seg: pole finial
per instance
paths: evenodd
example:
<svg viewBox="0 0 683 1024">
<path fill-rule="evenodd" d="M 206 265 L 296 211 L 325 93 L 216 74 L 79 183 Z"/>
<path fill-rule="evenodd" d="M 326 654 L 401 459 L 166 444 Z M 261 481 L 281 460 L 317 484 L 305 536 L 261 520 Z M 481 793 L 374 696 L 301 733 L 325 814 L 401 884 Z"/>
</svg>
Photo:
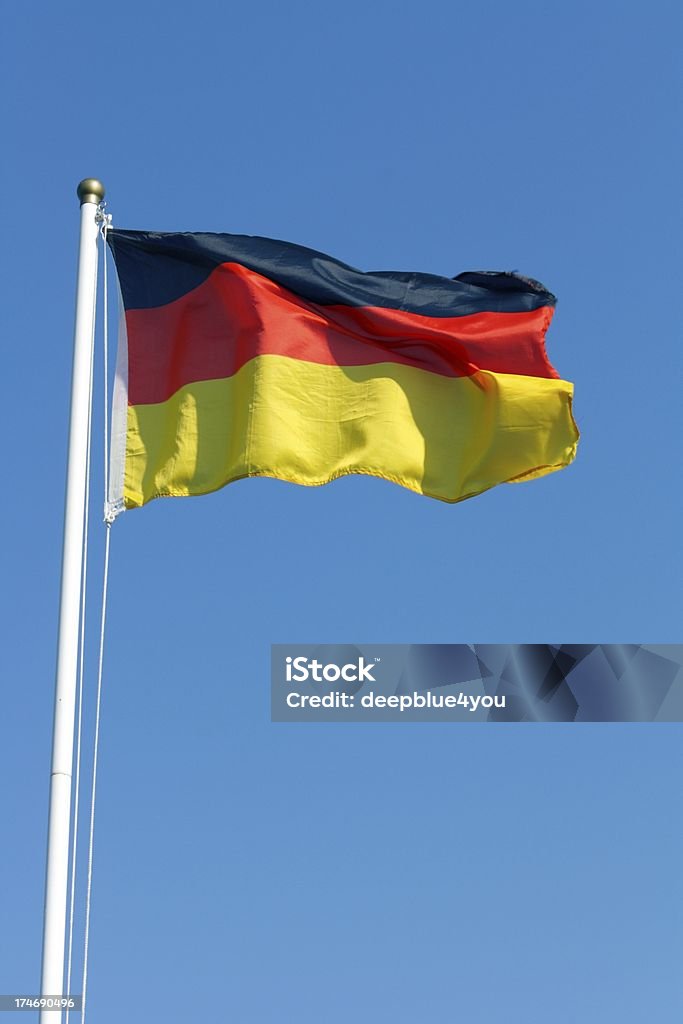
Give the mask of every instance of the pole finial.
<svg viewBox="0 0 683 1024">
<path fill-rule="evenodd" d="M 77 188 L 77 194 L 81 204 L 90 203 L 99 204 L 104 197 L 105 193 L 105 189 L 102 183 L 98 179 L 92 178 L 85 178 L 79 184 Z"/>
</svg>

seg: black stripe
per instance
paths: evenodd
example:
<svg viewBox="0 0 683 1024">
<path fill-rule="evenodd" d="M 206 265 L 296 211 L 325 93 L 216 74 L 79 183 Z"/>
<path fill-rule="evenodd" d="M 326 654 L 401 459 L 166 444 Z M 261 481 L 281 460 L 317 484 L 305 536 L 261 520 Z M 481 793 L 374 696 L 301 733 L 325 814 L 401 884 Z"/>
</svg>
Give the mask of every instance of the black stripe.
<svg viewBox="0 0 683 1024">
<path fill-rule="evenodd" d="M 430 274 L 403 272 L 362 272 L 324 254 L 295 244 L 254 236 L 206 233 L 166 233 L 116 230 L 107 235 L 116 264 L 126 309 L 151 308 L 170 303 L 200 285 L 218 265 L 228 262 L 238 263 L 308 300 L 323 305 L 386 307 L 436 317 L 450 317 L 486 312 L 523 312 L 555 303 L 555 297 L 536 281 L 506 272 L 466 272 L 453 279 Z"/>
</svg>

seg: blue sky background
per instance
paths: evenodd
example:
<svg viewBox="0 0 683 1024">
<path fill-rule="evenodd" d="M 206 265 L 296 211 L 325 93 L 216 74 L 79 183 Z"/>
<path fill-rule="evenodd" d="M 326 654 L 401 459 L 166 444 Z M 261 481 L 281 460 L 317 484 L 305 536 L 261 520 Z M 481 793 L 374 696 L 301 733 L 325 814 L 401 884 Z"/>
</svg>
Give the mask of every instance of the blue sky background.
<svg viewBox="0 0 683 1024">
<path fill-rule="evenodd" d="M 269 723 L 270 642 L 676 642 L 680 630 L 680 9 L 672 3 L 359 3 L 121 3 L 86 13 L 82 3 L 12 5 L 3 12 L 3 304 L 4 419 L 0 789 L 0 992 L 36 991 L 39 981 L 46 824 L 78 219 L 75 185 L 85 175 L 101 176 L 118 227 L 258 233 L 307 244 L 365 269 L 411 269 L 453 275 L 466 269 L 514 269 L 543 281 L 560 299 L 547 344 L 552 362 L 576 387 L 575 413 L 583 435 L 577 462 L 566 471 L 449 507 L 376 480 L 352 478 L 315 490 L 264 480 L 245 481 L 199 500 L 159 501 L 118 521 L 114 530 L 101 750 L 88 1017 L 93 1023 L 216 1020 L 248 1024 L 375 1022 L 668 1022 L 681 1018 L 681 726 L 276 726 Z M 95 524 L 90 595 L 99 590 L 102 530 Z M 96 521 L 102 504 L 98 461 L 92 507 Z M 93 693 L 94 642 L 89 649 L 89 694 Z"/>
</svg>

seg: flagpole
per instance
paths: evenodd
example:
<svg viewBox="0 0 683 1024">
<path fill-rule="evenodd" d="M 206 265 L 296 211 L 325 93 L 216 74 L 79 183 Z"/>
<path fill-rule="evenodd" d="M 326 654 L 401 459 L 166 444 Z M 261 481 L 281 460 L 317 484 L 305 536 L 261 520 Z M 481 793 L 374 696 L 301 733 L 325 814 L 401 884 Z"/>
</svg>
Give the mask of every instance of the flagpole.
<svg viewBox="0 0 683 1024">
<path fill-rule="evenodd" d="M 97 208 L 105 193 L 103 185 L 95 179 L 84 179 L 78 186 L 77 193 L 81 204 L 79 249 L 65 508 L 51 772 L 41 980 L 41 996 L 63 996 L 69 849 L 75 704 L 77 675 L 81 582 L 86 478 L 88 415 L 90 399 L 90 366 L 93 347 L 98 255 L 98 237 Z M 40 1010 L 40 1024 L 55 1024 L 55 1011 Z"/>
</svg>

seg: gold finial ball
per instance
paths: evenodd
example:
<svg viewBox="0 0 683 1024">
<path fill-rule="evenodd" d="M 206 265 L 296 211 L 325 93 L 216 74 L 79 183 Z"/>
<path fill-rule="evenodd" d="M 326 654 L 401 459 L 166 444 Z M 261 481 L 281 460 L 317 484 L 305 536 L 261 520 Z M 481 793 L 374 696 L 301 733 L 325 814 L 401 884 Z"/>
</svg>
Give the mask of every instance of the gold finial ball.
<svg viewBox="0 0 683 1024">
<path fill-rule="evenodd" d="M 98 179 L 92 178 L 85 178 L 79 184 L 77 188 L 77 194 L 81 204 L 90 203 L 99 204 L 104 197 L 105 193 L 105 189 L 102 183 Z"/>
</svg>

